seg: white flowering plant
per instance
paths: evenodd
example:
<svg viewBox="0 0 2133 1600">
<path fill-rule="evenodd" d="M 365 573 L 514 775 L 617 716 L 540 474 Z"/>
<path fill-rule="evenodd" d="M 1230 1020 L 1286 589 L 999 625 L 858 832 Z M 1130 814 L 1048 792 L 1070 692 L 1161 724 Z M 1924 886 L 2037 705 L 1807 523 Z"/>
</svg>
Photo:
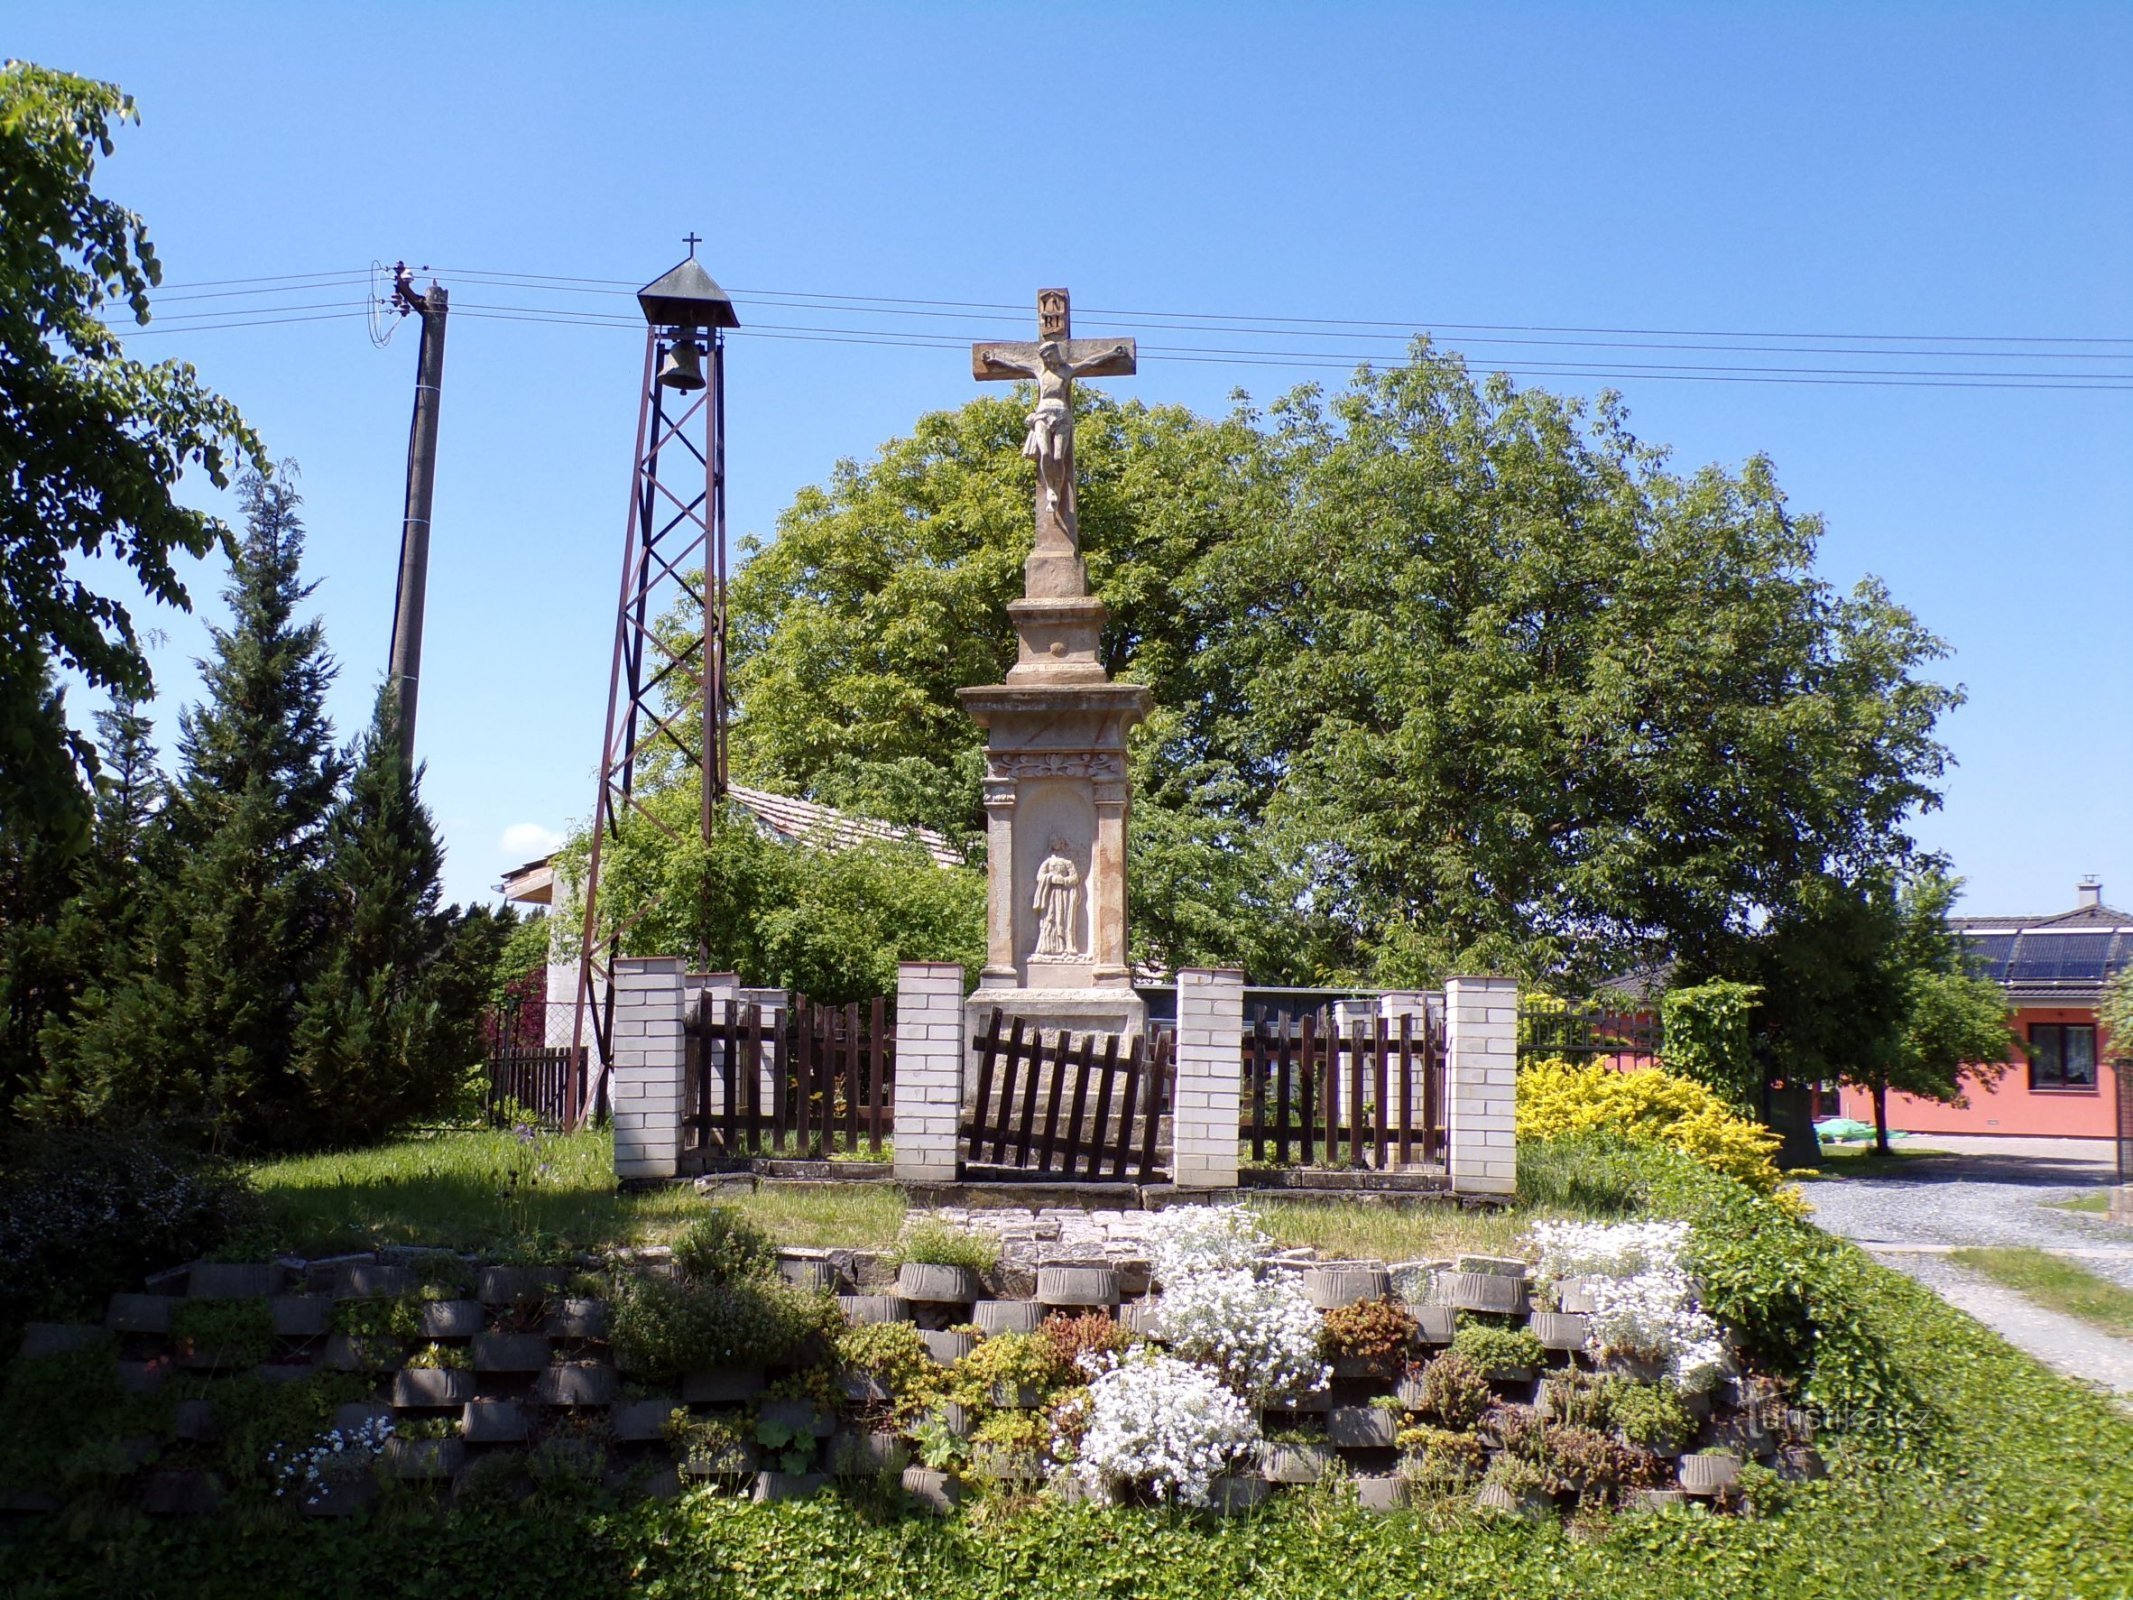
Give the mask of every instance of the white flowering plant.
<svg viewBox="0 0 2133 1600">
<path fill-rule="evenodd" d="M 369 1469 L 395 1432 L 391 1419 L 377 1416 L 351 1428 L 335 1428 L 322 1433 L 307 1447 L 277 1447 L 268 1452 L 267 1463 L 275 1474 L 277 1498 L 300 1493 L 306 1506 L 318 1506 L 331 1486 L 331 1480 L 354 1476 Z"/>
<path fill-rule="evenodd" d="M 1202 1366 L 1144 1348 L 1122 1358 L 1084 1357 L 1084 1366 L 1093 1372 L 1086 1401 L 1086 1428 L 1072 1448 L 1074 1474 L 1092 1491 L 1112 1498 L 1127 1484 L 1143 1484 L 1160 1500 L 1201 1507 L 1209 1503 L 1214 1478 L 1253 1461 L 1262 1443 L 1256 1417 L 1245 1401 Z"/>
<path fill-rule="evenodd" d="M 1152 1213 L 1143 1235 L 1156 1279 L 1167 1288 L 1188 1277 L 1204 1272 L 1255 1271 L 1273 1243 L 1246 1207 L 1230 1206 L 1174 1206 Z"/>
<path fill-rule="evenodd" d="M 1176 1357 L 1202 1364 L 1237 1395 L 1256 1400 L 1323 1389 L 1331 1373 L 1321 1356 L 1321 1317 L 1298 1282 L 1287 1275 L 1262 1280 L 1246 1269 L 1195 1272 L 1174 1282 L 1157 1301 L 1152 1332 Z"/>
<path fill-rule="evenodd" d="M 1725 1371 L 1728 1358 L 1726 1344 L 1716 1323 L 1695 1304 L 1692 1286 L 1684 1273 L 1654 1268 L 1622 1278 L 1596 1277 L 1591 1281 L 1594 1307 L 1590 1322 L 1589 1342 L 1603 1355 L 1625 1356 L 1664 1364 L 1667 1378 L 1683 1391 L 1702 1391 L 1716 1383 Z"/>
<path fill-rule="evenodd" d="M 1671 1382 L 1685 1391 L 1708 1389 L 1725 1372 L 1729 1356 L 1720 1328 L 1698 1305 L 1696 1286 L 1682 1260 L 1690 1230 L 1680 1222 L 1595 1223 L 1541 1222 L 1531 1232 L 1539 1254 L 1537 1276 L 1546 1284 L 1574 1276 L 1586 1278 L 1594 1304 L 1587 1346 L 1602 1355 L 1660 1364 Z"/>
<path fill-rule="evenodd" d="M 1545 1286 L 1573 1276 L 1624 1278 L 1654 1269 L 1678 1271 L 1689 1231 L 1687 1223 L 1657 1221 L 1608 1224 L 1549 1221 L 1534 1224 L 1530 1234 L 1539 1251 L 1535 1277 Z"/>
</svg>

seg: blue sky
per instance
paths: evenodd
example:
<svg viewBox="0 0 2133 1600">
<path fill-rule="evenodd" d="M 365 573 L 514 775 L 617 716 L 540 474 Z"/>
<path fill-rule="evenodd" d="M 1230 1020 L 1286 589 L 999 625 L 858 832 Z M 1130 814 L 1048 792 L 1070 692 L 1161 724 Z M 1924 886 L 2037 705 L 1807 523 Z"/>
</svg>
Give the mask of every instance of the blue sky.
<svg viewBox="0 0 2133 1600">
<path fill-rule="evenodd" d="M 2133 8 L 2114 6 L 846 6 L 86 5 L 15 0 L 0 50 L 121 83 L 144 112 L 98 175 L 102 189 L 145 213 L 167 268 L 163 314 L 276 307 L 326 320 L 209 329 L 169 320 L 136 353 L 192 360 L 303 471 L 317 599 L 343 670 L 332 707 L 344 734 L 364 719 L 387 649 L 415 337 L 370 345 L 355 278 L 228 290 L 219 280 L 346 274 L 397 256 L 432 266 L 453 295 L 419 735 L 455 897 L 486 895 L 500 871 L 589 809 L 605 692 L 641 333 L 470 314 L 489 307 L 631 308 L 627 299 L 498 283 L 497 273 L 641 283 L 672 263 L 689 228 L 748 323 L 1021 336 L 1027 312 L 961 321 L 794 308 L 792 292 L 1025 306 L 1039 284 L 1069 284 L 1079 307 L 1374 321 L 1468 345 L 1475 365 L 1627 362 L 1960 372 L 2133 374 Z M 1826 576 L 1881 575 L 1956 651 L 1944 669 L 1971 697 L 1943 729 L 1961 763 L 1920 833 L 1968 877 L 1970 909 L 2057 909 L 2087 871 L 2133 904 L 2133 725 L 2125 634 L 2133 588 L 2133 391 L 1686 381 L 1621 376 L 1635 428 L 1689 466 L 1769 452 L 1797 508 L 1827 517 Z M 756 337 L 737 338 L 729 364 L 732 531 L 766 533 L 796 489 L 974 390 L 957 350 Z M 1189 336 L 1144 326 L 1141 374 L 1112 389 L 1217 412 L 1240 384 L 1261 398 L 1340 371 L 1158 358 L 1157 343 L 1357 353 L 1335 330 Z M 1771 335 L 1753 355 L 1480 344 L 1479 325 Z M 220 574 L 201 570 L 196 616 L 159 615 L 160 729 L 172 735 Z M 1589 393 L 1592 376 L 1532 380 Z"/>
</svg>

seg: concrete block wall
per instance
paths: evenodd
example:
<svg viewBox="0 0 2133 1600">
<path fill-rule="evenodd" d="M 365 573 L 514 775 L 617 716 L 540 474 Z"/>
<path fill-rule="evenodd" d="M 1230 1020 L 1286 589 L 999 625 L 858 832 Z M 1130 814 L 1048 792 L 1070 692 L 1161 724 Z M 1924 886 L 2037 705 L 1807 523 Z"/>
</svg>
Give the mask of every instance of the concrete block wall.
<svg viewBox="0 0 2133 1600">
<path fill-rule="evenodd" d="M 685 1047 L 683 1024 L 686 974 L 680 957 L 621 958 L 615 965 L 614 1056 L 610 1101 L 613 1109 L 615 1170 L 619 1179 L 670 1178 L 677 1175 L 681 1158 Z"/>
<path fill-rule="evenodd" d="M 1452 977 L 1445 984 L 1448 1127 L 1451 1186 L 1455 1192 L 1510 1195 L 1516 1191 L 1515 1114 L 1518 990 L 1514 980 L 1489 977 Z"/>
<path fill-rule="evenodd" d="M 896 1050 L 894 1085 L 894 1175 L 899 1181 L 952 1182 L 961 1172 L 958 1132 L 968 1047 L 964 1032 L 963 972 L 960 964 L 909 962 L 899 965 L 895 1032 Z"/>
<path fill-rule="evenodd" d="M 1176 1044 L 1174 1061 L 1172 1174 L 1179 1188 L 1232 1188 L 1239 1182 L 1239 1153 L 1244 975 L 1240 969 L 1182 969 L 1177 976 Z"/>
</svg>

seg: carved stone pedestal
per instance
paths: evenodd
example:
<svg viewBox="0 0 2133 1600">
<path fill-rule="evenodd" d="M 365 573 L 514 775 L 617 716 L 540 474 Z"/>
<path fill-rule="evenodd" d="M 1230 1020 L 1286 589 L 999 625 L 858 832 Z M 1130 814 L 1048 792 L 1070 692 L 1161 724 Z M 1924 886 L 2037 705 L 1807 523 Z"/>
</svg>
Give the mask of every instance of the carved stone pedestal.
<svg viewBox="0 0 2133 1600">
<path fill-rule="evenodd" d="M 1126 929 L 1127 730 L 1145 715 L 1150 693 L 1141 686 L 1110 682 L 1097 658 L 1096 641 L 1106 614 L 1101 601 L 1085 596 L 1012 602 L 1008 608 L 1020 640 L 1020 659 L 1004 684 L 961 690 L 963 706 L 988 733 L 988 769 L 985 787 L 990 862 L 987 962 L 967 1009 L 975 1030 L 994 1007 L 1045 1030 L 1140 1033 L 1146 1009 L 1132 989 Z"/>
</svg>

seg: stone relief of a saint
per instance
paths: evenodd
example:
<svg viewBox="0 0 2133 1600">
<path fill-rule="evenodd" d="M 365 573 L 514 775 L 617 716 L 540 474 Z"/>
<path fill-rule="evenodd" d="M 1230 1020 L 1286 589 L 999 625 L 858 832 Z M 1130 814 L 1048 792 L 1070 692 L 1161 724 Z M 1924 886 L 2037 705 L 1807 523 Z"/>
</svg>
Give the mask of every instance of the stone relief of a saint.
<svg viewBox="0 0 2133 1600">
<path fill-rule="evenodd" d="M 1081 893 L 1079 871 L 1067 855 L 1068 842 L 1057 835 L 1049 841 L 1050 853 L 1038 866 L 1032 908 L 1038 915 L 1037 941 L 1031 959 L 1035 961 L 1073 961 L 1081 959 L 1078 932 L 1078 910 Z"/>
</svg>

